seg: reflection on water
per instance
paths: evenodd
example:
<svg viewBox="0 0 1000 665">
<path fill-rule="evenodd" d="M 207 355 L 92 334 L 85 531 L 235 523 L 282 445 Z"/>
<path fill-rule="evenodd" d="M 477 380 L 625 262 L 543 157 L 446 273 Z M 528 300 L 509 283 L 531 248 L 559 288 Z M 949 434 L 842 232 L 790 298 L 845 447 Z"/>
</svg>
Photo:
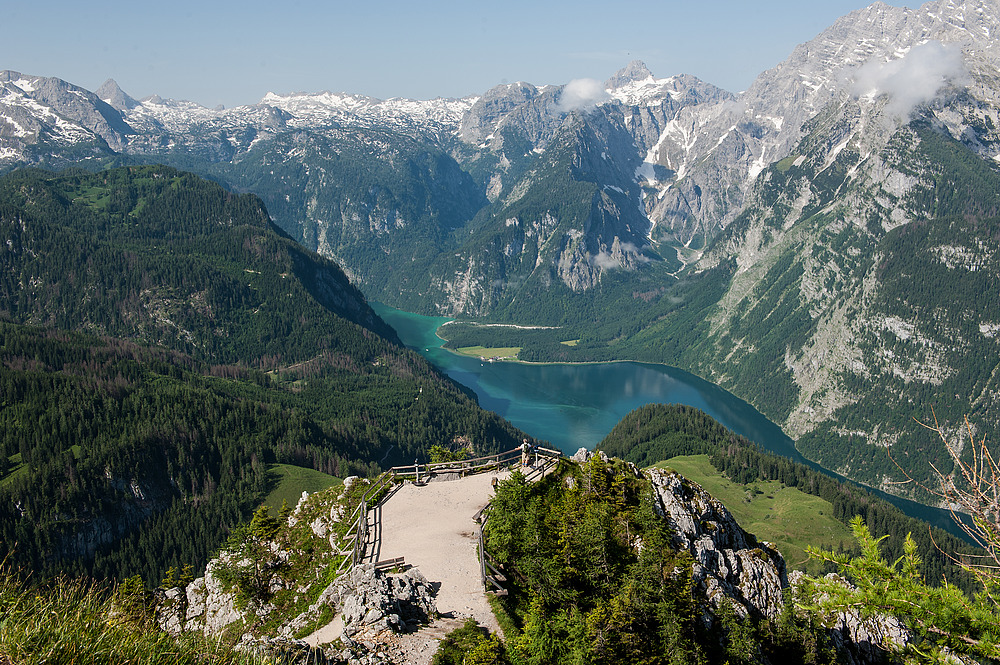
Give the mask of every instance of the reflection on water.
<svg viewBox="0 0 1000 665">
<path fill-rule="evenodd" d="M 520 428 L 570 454 L 582 447 L 592 448 L 630 411 L 649 403 L 681 403 L 701 409 L 726 426 L 773 451 L 802 461 L 790 439 L 775 425 L 746 403 L 714 385 L 675 368 L 629 362 L 588 364 L 548 364 L 544 365 L 486 361 L 454 354 L 441 348 L 442 340 L 433 332 L 448 319 L 415 315 L 376 305 L 376 311 L 396 329 L 404 343 L 420 352 L 450 377 L 475 391 L 482 406 L 499 414 Z"/>
<path fill-rule="evenodd" d="M 728 428 L 773 452 L 810 466 L 842 480 L 840 476 L 804 459 L 784 432 L 747 403 L 715 385 L 676 368 L 629 362 L 584 364 L 554 364 L 542 365 L 502 362 L 491 363 L 452 353 L 442 348 L 443 341 L 434 333 L 448 318 L 415 315 L 373 303 L 374 310 L 396 330 L 404 344 L 416 350 L 451 378 L 475 391 L 482 407 L 495 412 L 535 438 L 547 441 L 569 455 L 582 446 L 592 450 L 629 411 L 650 403 L 678 403 L 701 409 Z M 958 534 L 949 513 L 869 489 L 907 513 Z"/>
</svg>

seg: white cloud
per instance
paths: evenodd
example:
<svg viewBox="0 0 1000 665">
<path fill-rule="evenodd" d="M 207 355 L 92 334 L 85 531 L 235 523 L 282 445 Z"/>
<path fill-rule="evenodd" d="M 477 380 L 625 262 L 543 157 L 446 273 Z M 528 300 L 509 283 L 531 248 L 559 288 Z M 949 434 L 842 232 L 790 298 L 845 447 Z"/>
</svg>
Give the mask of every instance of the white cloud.
<svg viewBox="0 0 1000 665">
<path fill-rule="evenodd" d="M 604 271 L 626 268 L 626 265 L 632 266 L 636 263 L 647 263 L 652 260 L 641 253 L 642 249 L 630 242 L 620 243 L 616 240 L 612 252 L 600 251 L 596 254 L 589 257 L 590 264 Z"/>
<path fill-rule="evenodd" d="M 574 110 L 587 110 L 611 98 L 604 88 L 603 83 L 594 79 L 575 79 L 566 84 L 560 94 L 557 106 L 560 112 L 567 113 Z"/>
<path fill-rule="evenodd" d="M 622 267 L 621 263 L 610 254 L 602 251 L 591 258 L 591 263 L 595 266 L 603 270 L 618 269 Z"/>
<path fill-rule="evenodd" d="M 634 255 L 635 260 L 641 263 L 648 263 L 653 260 L 642 253 L 643 249 L 631 242 L 627 242 L 622 244 L 622 249 L 626 252 Z"/>
<path fill-rule="evenodd" d="M 959 49 L 933 40 L 913 47 L 901 58 L 887 62 L 876 59 L 870 60 L 849 75 L 850 93 L 856 97 L 885 94 L 890 98 L 884 111 L 889 115 L 903 119 L 907 119 L 916 106 L 933 100 L 941 89 L 948 83 L 961 83 L 967 79 L 967 72 Z"/>
</svg>

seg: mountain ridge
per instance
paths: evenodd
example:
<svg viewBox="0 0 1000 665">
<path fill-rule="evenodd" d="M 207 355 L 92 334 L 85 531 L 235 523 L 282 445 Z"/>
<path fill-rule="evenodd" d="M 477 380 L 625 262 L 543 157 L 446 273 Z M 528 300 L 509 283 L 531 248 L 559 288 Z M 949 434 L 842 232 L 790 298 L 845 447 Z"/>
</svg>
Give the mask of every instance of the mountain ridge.
<svg viewBox="0 0 1000 665">
<path fill-rule="evenodd" d="M 228 193 L 220 186 L 165 166 L 145 166 L 90 173 L 78 170 L 54 174 L 28 169 L 0 176 L 0 338 L 0 431 L 0 555 L 45 577 L 68 571 L 123 578 L 138 573 L 154 581 L 170 566 L 202 565 L 227 532 L 250 514 L 271 488 L 270 467 L 277 462 L 307 466 L 342 476 L 427 455 L 431 445 L 464 446 L 483 452 L 512 447 L 525 436 L 496 415 L 483 411 L 467 393 L 406 348 L 335 264 L 303 248 L 275 229 L 258 197 Z"/>
<path fill-rule="evenodd" d="M 935 312 L 914 301 L 907 313 L 893 312 L 884 294 L 905 291 L 895 276 L 873 269 L 872 255 L 895 262 L 903 228 L 933 220 L 951 235 L 925 251 L 924 278 L 949 265 L 954 279 L 993 257 L 994 239 L 970 235 L 991 227 L 993 172 L 1000 150 L 1000 7 L 995 0 L 934 0 L 915 10 L 878 3 L 843 16 L 736 96 L 686 75 L 657 79 L 640 63 L 631 63 L 605 82 L 573 81 L 561 86 L 506 84 L 466 100 L 384 101 L 346 94 L 269 95 L 262 104 L 215 112 L 186 103 L 150 99 L 124 114 L 132 133 L 120 152 L 84 126 L 47 120 L 53 141 L 79 135 L 80 145 L 49 149 L 24 137 L 0 134 L 0 152 L 10 164 L 53 159 L 66 164 L 113 160 L 170 162 L 200 171 L 239 191 L 258 192 L 277 224 L 298 241 L 336 260 L 370 297 L 414 312 L 561 327 L 579 346 L 517 344 L 534 360 L 631 358 L 679 365 L 734 391 L 784 427 L 813 458 L 875 486 L 893 487 L 893 470 L 860 462 L 914 435 L 896 415 L 880 424 L 864 401 L 875 396 L 911 416 L 926 417 L 935 405 L 960 408 L 960 394 L 985 410 L 993 392 L 967 365 L 992 364 L 991 336 L 940 323 Z M 824 456 L 864 430 L 871 445 L 839 459 Z M 958 305 L 945 307 L 946 317 L 977 316 L 987 332 L 1000 314 L 960 312 Z M 12 89 L 8 96 L 25 114 L 42 103 Z M 973 203 L 963 208 L 947 188 L 955 186 Z M 951 223 L 948 215 L 975 216 L 977 223 Z M 894 383 L 889 398 L 873 377 Z"/>
</svg>

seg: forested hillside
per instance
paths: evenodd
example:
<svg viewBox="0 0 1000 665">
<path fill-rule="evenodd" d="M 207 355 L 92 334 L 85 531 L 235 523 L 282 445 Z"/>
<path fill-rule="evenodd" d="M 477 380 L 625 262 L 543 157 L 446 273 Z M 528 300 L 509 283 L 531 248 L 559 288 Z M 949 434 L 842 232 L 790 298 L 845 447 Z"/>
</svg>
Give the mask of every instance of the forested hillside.
<svg viewBox="0 0 1000 665">
<path fill-rule="evenodd" d="M 405 350 L 333 263 L 305 250 L 273 228 L 255 196 L 234 196 L 212 183 L 163 167 L 140 167 L 93 174 L 21 171 L 0 179 L 0 501 L 1 554 L 43 573 L 74 568 L 108 576 L 141 573 L 152 582 L 170 565 L 202 564 L 232 524 L 246 518 L 269 489 L 268 464 L 284 461 L 341 475 L 424 456 L 431 445 L 472 445 L 478 452 L 515 446 L 522 435 L 496 415 L 483 411 L 457 386 L 439 375 L 419 355 Z"/>
<path fill-rule="evenodd" d="M 910 517 L 887 502 L 852 484 L 841 481 L 783 457 L 761 451 L 756 444 L 732 432 L 698 409 L 680 405 L 651 404 L 633 411 L 620 421 L 599 445 L 599 449 L 643 467 L 680 455 L 707 454 L 715 467 L 734 482 L 747 485 L 760 480 L 775 480 L 808 494 L 823 498 L 833 505 L 834 517 L 846 524 L 859 514 L 875 535 L 889 535 L 884 544 L 887 559 L 893 560 L 903 554 L 902 545 L 907 534 L 911 533 L 918 546 L 928 582 L 940 581 L 943 577 L 967 591 L 976 589 L 973 580 L 950 556 L 978 552 L 970 544 L 942 530 Z"/>
</svg>

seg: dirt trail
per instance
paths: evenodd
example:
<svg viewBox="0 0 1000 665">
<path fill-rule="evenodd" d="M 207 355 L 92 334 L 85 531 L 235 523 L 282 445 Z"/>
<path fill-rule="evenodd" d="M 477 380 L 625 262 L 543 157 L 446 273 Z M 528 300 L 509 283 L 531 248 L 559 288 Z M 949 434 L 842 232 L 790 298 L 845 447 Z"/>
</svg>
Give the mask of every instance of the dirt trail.
<svg viewBox="0 0 1000 665">
<path fill-rule="evenodd" d="M 420 486 L 407 482 L 393 492 L 385 502 L 369 513 L 372 546 L 368 550 L 368 561 L 378 561 L 403 557 L 406 565 L 417 568 L 429 581 L 440 585 L 435 600 L 441 618 L 414 633 L 399 635 L 393 640 L 403 662 L 414 665 L 424 665 L 430 662 L 439 641 L 447 632 L 461 626 L 466 618 L 473 618 L 492 633 L 502 634 L 483 591 L 477 548 L 477 525 L 472 518 L 492 499 L 494 479 L 501 480 L 509 477 L 510 471 L 494 471 L 452 480 L 436 480 Z M 336 620 L 305 639 L 312 645 L 325 643 L 339 637 L 344 625 Z M 552 468 L 546 465 L 540 473 L 546 473 Z"/>
<path fill-rule="evenodd" d="M 477 525 L 472 519 L 488 502 L 493 493 L 492 482 L 499 474 L 485 473 L 449 481 L 431 482 L 422 486 L 406 483 L 379 508 L 376 559 L 381 560 L 403 556 L 407 565 L 418 568 L 427 579 L 440 585 L 436 598 L 438 612 L 447 617 L 464 618 L 471 617 L 494 633 L 500 631 L 482 588 L 477 550 Z M 508 472 L 500 472 L 499 479 L 507 478 Z"/>
</svg>

